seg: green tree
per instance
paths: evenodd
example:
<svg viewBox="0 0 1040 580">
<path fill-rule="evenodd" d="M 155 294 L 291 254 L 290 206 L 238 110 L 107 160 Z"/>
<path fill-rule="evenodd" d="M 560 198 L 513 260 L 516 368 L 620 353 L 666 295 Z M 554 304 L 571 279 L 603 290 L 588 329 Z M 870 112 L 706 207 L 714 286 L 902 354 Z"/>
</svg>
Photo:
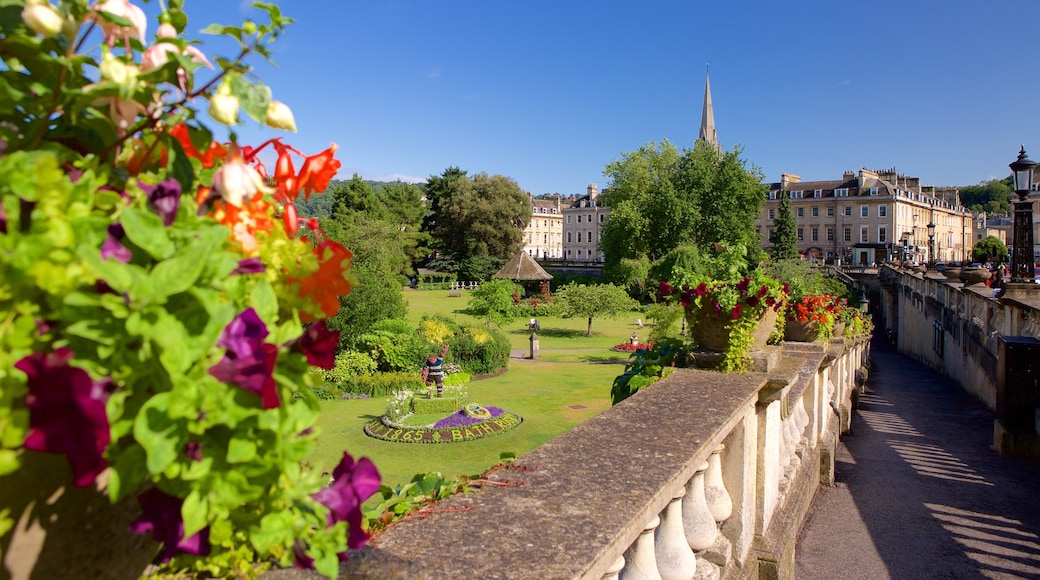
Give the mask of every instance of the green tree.
<svg viewBox="0 0 1040 580">
<path fill-rule="evenodd" d="M 756 223 L 765 195 L 761 171 L 740 158 L 740 149 L 720 152 L 703 141 L 681 152 L 665 139 L 660 143 L 650 143 L 608 164 L 605 171 L 611 182 L 603 196 L 604 204 L 611 208 L 611 216 L 604 226 L 600 244 L 606 259 L 605 274 L 612 280 L 621 282 L 619 266 L 622 259 L 637 259 L 645 256 L 653 263 L 678 246 L 693 244 L 704 250 L 719 242 L 755 247 L 759 245 Z"/>
<path fill-rule="evenodd" d="M 382 208 L 381 215 L 398 231 L 402 249 L 412 264 L 417 264 L 428 256 L 429 235 L 421 229 L 426 210 L 422 203 L 422 189 L 417 185 L 397 181 L 384 184 L 376 194 Z M 410 265 L 405 274 L 410 276 L 415 273 Z"/>
<path fill-rule="evenodd" d="M 1001 180 L 993 179 L 983 181 L 976 185 L 959 187 L 961 201 L 963 205 L 974 211 L 992 213 L 1008 213 L 1010 208 L 1009 201 L 1013 187 L 1011 176 Z"/>
<path fill-rule="evenodd" d="M 556 299 L 562 303 L 563 316 L 588 317 L 587 337 L 592 337 L 592 322 L 595 317 L 603 317 L 616 318 L 632 310 L 636 304 L 621 287 L 611 284 L 603 284 L 583 285 L 571 283 L 557 290 Z"/>
<path fill-rule="evenodd" d="M 358 212 L 366 214 L 371 217 L 381 217 L 383 207 L 379 202 L 369 184 L 355 173 L 351 180 L 345 182 L 339 181 L 329 186 L 326 193 L 332 195 L 333 201 L 330 214 L 343 216 L 350 212 Z"/>
<path fill-rule="evenodd" d="M 1007 259 L 1008 250 L 1005 244 L 999 238 L 992 236 L 987 236 L 977 241 L 972 249 L 973 260 L 977 262 L 985 262 L 989 261 L 1002 262 Z"/>
<path fill-rule="evenodd" d="M 431 212 L 426 224 L 434 245 L 438 250 L 448 252 L 464 277 L 486 276 L 489 269 L 483 266 L 490 262 L 485 259 L 472 260 L 479 255 L 505 261 L 522 247 L 522 233 L 530 219 L 532 211 L 528 196 L 512 179 L 499 175 L 490 176 L 483 172 L 471 178 L 457 168 L 448 168 L 441 177 L 431 177 L 427 185 L 427 193 L 431 201 Z M 467 271 L 467 264 L 476 264 L 480 267 Z"/>
<path fill-rule="evenodd" d="M 774 221 L 775 232 L 769 241 L 773 244 L 770 254 L 771 259 L 775 261 L 798 258 L 797 245 L 797 224 L 791 210 L 789 194 L 786 189 L 781 191 L 779 204 Z"/>
<path fill-rule="evenodd" d="M 468 309 L 478 316 L 485 317 L 489 326 L 493 322 L 499 326 L 516 318 L 513 306 L 515 302 L 513 298 L 517 291 L 517 287 L 513 281 L 499 278 L 490 280 L 479 285 L 477 289 L 472 292 L 468 305 Z"/>
</svg>

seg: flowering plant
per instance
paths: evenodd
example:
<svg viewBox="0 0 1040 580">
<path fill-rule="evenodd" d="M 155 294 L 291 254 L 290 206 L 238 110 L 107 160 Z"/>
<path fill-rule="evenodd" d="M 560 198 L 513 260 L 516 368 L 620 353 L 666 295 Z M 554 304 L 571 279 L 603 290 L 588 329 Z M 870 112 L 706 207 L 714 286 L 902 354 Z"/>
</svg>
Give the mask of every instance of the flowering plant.
<svg viewBox="0 0 1040 580">
<path fill-rule="evenodd" d="M 369 460 L 344 454 L 331 483 L 300 464 L 315 447 L 317 403 L 307 387 L 314 382 L 311 365 L 332 369 L 338 335 L 325 324 L 350 288 L 350 251 L 324 235 L 316 220 L 305 222 L 308 238 L 301 237 L 293 199 L 323 191 L 339 167 L 334 147 L 309 157 L 276 138 L 256 147 L 216 142 L 198 114 L 200 102 L 215 122 L 235 126 L 240 111 L 274 128 L 296 130 L 290 109 L 271 98 L 271 90 L 248 76 L 247 55 L 270 56 L 269 45 L 290 22 L 274 5 L 256 3 L 268 21 L 209 27 L 203 32 L 229 37 L 241 47 L 234 59 L 209 59 L 183 32 L 187 22 L 182 0 L 168 0 L 153 42 L 146 45 L 147 18 L 130 0 L 62 0 L 58 7 L 44 0 L 6 1 L 5 14 L 22 17 L 0 19 L 0 309 L 0 476 L 15 477 L 27 453 L 64 453 L 78 487 L 105 481 L 111 501 L 137 496 L 142 512 L 131 531 L 151 535 L 163 544 L 161 560 L 172 568 L 218 575 L 253 575 L 269 561 L 315 568 L 333 577 L 347 548 L 364 544 L 360 504 L 379 488 L 379 474 Z M 271 173 L 257 155 L 270 146 L 278 156 Z M 10 530 L 13 513 L 0 511 L 0 536 Z M 213 61 L 219 64 L 203 83 L 195 80 Z"/>
<path fill-rule="evenodd" d="M 779 312 L 785 306 L 789 290 L 787 285 L 766 274 L 762 269 L 751 267 L 746 258 L 746 248 L 717 243 L 715 254 L 702 258 L 703 267 L 696 272 L 675 266 L 672 271 L 673 281 L 661 281 L 658 291 L 661 296 L 671 300 L 677 297 L 685 312 L 686 320 L 696 338 L 700 326 L 713 322 L 724 324 L 727 338 L 720 369 L 727 372 L 743 370 L 747 364 L 747 355 L 754 343 L 754 337 L 760 321 L 767 311 Z"/>
<path fill-rule="evenodd" d="M 825 294 L 823 295 L 806 295 L 789 306 L 786 317 L 789 322 L 795 322 L 811 326 L 815 332 L 817 340 L 829 340 L 833 332 L 834 326 L 841 309 L 840 298 Z"/>
</svg>

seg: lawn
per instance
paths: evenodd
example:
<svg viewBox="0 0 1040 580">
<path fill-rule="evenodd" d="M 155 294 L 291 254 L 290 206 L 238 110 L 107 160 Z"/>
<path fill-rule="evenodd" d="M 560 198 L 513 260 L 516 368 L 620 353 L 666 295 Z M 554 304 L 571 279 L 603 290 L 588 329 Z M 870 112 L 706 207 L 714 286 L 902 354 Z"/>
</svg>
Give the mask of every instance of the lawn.
<svg viewBox="0 0 1040 580">
<path fill-rule="evenodd" d="M 634 313 L 629 318 L 594 320 L 592 338 L 585 337 L 586 320 L 539 318 L 541 351 L 537 361 L 511 359 L 508 371 L 496 377 L 470 382 L 468 389 L 471 401 L 499 407 L 522 416 L 525 421 L 518 428 L 501 434 L 469 442 L 448 444 L 412 444 L 382 441 L 366 436 L 362 429 L 364 424 L 381 416 L 385 410 L 386 398 L 324 401 L 318 424 L 320 431 L 318 446 L 310 461 L 324 470 L 331 470 L 345 449 L 353 455 L 370 457 L 379 469 L 385 483 L 391 486 L 407 482 L 417 473 L 438 472 L 450 476 L 479 473 L 498 462 L 502 452 L 522 455 L 610 407 L 609 392 L 613 379 L 623 371 L 623 365 L 605 361 L 626 361 L 629 355 L 610 351 L 609 347 L 626 340 L 635 329 L 644 340 L 648 329 L 638 329 L 635 323 L 638 314 Z M 449 298 L 447 291 L 406 291 L 405 296 L 409 303 L 409 321 L 416 325 L 424 313 L 443 312 L 465 324 L 484 323 L 460 311 L 465 309 L 465 298 Z M 526 351 L 530 345 L 525 321 L 507 325 L 506 330 L 514 349 Z"/>
</svg>

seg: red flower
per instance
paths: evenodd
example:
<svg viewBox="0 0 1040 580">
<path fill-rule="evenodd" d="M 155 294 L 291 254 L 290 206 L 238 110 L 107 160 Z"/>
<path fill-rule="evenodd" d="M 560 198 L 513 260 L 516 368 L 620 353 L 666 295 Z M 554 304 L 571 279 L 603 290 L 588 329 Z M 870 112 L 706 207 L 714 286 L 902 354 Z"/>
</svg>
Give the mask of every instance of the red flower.
<svg viewBox="0 0 1040 580">
<path fill-rule="evenodd" d="M 151 533 L 154 539 L 164 544 L 161 562 L 167 562 L 180 552 L 198 555 L 208 555 L 210 551 L 208 527 L 187 538 L 184 538 L 184 526 L 181 514 L 183 500 L 165 493 L 156 488 L 151 488 L 137 497 L 143 514 L 128 528 L 132 533 L 139 534 Z"/>
<path fill-rule="evenodd" d="M 740 318 L 742 312 L 743 304 L 739 303 L 734 306 L 730 316 L 734 319 Z"/>
<path fill-rule="evenodd" d="M 707 295 L 707 284 L 702 282 L 696 288 L 694 292 L 696 296 L 701 297 Z"/>
<path fill-rule="evenodd" d="M 323 319 L 310 325 L 299 339 L 295 346 L 304 353 L 309 364 L 328 370 L 332 369 L 335 364 L 336 347 L 338 346 L 339 332 L 328 329 L 327 320 Z"/>
<path fill-rule="evenodd" d="M 305 199 L 309 199 L 310 193 L 320 193 L 325 191 L 330 180 L 338 173 L 341 163 L 333 157 L 338 147 L 334 142 L 329 148 L 317 154 L 306 157 L 298 177 L 298 188 L 305 193 Z"/>
<path fill-rule="evenodd" d="M 659 292 L 661 296 L 669 296 L 673 293 L 673 289 L 671 285 L 666 281 L 661 281 L 659 285 Z"/>
<path fill-rule="evenodd" d="M 21 359 L 13 366 L 27 375 L 29 393 L 25 399 L 30 412 L 30 428 L 24 442 L 26 448 L 34 451 L 66 454 L 74 474 L 74 484 L 79 487 L 90 485 L 108 464 L 102 456 L 111 438 L 105 406 L 105 401 L 110 390 L 111 381 L 93 381 L 85 370 L 67 365 L 75 354 L 70 348 L 62 347 L 49 354 L 35 353 Z"/>
</svg>

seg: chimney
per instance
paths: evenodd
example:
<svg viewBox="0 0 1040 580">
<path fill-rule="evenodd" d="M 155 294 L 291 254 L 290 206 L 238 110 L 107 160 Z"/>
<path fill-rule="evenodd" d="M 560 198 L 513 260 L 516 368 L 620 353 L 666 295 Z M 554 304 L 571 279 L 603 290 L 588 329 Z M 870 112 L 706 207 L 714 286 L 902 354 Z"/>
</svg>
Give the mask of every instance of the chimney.
<svg viewBox="0 0 1040 580">
<path fill-rule="evenodd" d="M 596 183 L 589 183 L 587 187 L 587 194 L 591 200 L 597 199 L 598 195 L 598 189 Z"/>
<path fill-rule="evenodd" d="M 786 189 L 789 184 L 799 183 L 801 180 L 800 176 L 790 173 L 781 173 L 781 188 Z"/>
</svg>

